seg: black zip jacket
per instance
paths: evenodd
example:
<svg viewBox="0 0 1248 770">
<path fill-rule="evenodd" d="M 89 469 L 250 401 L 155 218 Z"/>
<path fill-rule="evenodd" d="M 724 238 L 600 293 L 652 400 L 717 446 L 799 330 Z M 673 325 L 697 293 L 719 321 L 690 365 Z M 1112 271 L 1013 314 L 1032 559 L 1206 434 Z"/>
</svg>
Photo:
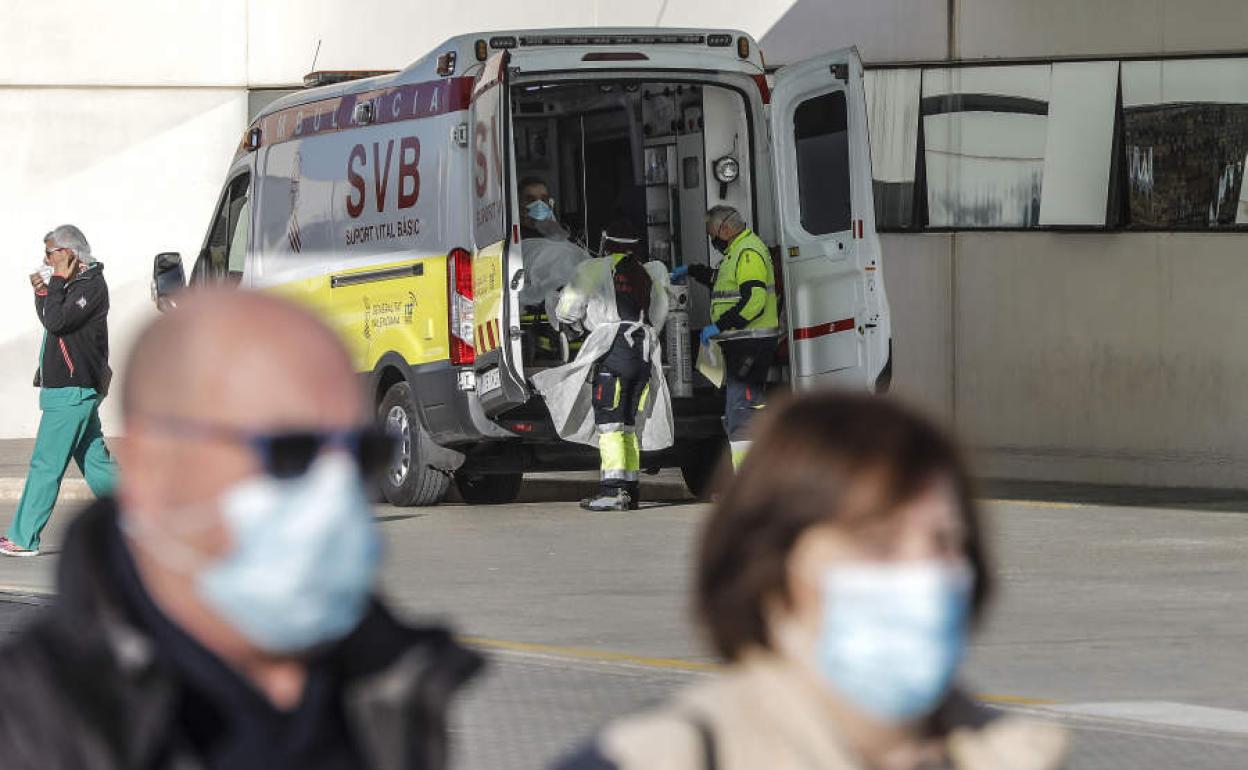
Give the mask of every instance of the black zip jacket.
<svg viewBox="0 0 1248 770">
<path fill-rule="evenodd" d="M 44 614 L 0 651 L 0 766 L 7 770 L 187 770 L 204 767 L 207 758 L 197 752 L 178 715 L 189 683 L 178 674 L 156 639 L 131 620 L 117 573 L 110 560 L 110 538 L 118 537 L 115 504 L 103 498 L 81 514 L 67 534 L 59 567 L 57 598 Z M 355 631 L 329 653 L 349 737 L 368 768 L 383 770 L 442 770 L 448 766 L 448 710 L 454 694 L 481 668 L 481 656 L 459 645 L 445 628 L 402 625 L 377 602 Z"/>
<path fill-rule="evenodd" d="M 47 333 L 40 369 L 35 373 L 35 387 L 92 387 L 102 396 L 107 395 L 112 375 L 108 362 L 109 353 L 107 319 L 109 308 L 109 293 L 103 274 L 103 263 L 96 262 L 87 266 L 70 279 L 54 276 L 49 280 L 46 292 L 37 292 L 35 298 L 36 311 Z"/>
</svg>

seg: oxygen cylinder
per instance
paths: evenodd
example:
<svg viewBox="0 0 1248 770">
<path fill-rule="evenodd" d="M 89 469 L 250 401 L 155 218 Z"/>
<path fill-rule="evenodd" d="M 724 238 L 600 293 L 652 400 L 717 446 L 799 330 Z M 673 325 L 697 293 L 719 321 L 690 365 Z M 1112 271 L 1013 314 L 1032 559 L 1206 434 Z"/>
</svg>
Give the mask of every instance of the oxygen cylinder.
<svg viewBox="0 0 1248 770">
<path fill-rule="evenodd" d="M 665 372 L 671 396 L 675 398 L 685 398 L 693 396 L 693 353 L 690 338 L 689 290 L 687 286 L 671 285 L 669 291 L 669 310 L 664 330 L 664 347 L 668 364 Z"/>
</svg>

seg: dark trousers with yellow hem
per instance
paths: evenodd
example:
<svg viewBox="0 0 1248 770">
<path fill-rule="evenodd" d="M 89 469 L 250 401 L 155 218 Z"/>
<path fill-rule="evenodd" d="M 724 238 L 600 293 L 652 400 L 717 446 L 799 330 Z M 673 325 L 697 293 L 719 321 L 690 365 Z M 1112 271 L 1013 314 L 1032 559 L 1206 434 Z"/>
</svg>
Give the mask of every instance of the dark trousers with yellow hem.
<svg viewBox="0 0 1248 770">
<path fill-rule="evenodd" d="M 640 445 L 636 430 L 637 414 L 644 410 L 649 393 L 650 364 L 642 354 L 640 342 L 631 346 L 621 334 L 615 341 L 610 352 L 598 362 L 592 383 L 592 399 L 595 421 L 598 430 L 601 465 L 600 487 L 605 494 L 619 490 L 629 490 L 634 503 L 638 497 L 640 466 Z"/>
</svg>

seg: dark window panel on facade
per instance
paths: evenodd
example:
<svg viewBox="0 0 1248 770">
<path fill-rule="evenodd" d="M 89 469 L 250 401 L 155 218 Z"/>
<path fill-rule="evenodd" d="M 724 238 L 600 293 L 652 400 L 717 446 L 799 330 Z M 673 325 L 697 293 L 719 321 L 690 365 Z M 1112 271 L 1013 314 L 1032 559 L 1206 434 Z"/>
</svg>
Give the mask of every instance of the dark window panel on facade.
<svg viewBox="0 0 1248 770">
<path fill-rule="evenodd" d="M 1122 64 L 1123 148 L 1130 225 L 1155 228 L 1207 228 L 1248 223 L 1248 202 L 1242 202 L 1245 159 L 1248 154 L 1248 59 L 1196 59 L 1190 60 L 1127 62 Z"/>
</svg>

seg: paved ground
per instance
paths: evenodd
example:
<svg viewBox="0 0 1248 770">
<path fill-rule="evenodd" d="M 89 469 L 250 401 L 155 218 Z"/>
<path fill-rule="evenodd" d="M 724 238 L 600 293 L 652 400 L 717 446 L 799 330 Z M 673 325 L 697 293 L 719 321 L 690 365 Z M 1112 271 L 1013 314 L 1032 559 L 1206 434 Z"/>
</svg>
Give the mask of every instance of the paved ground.
<svg viewBox="0 0 1248 770">
<path fill-rule="evenodd" d="M 972 650 L 965 677 L 973 689 L 1000 704 L 1071 724 L 1077 737 L 1073 768 L 1241 768 L 1248 744 L 1248 688 L 1243 683 L 1248 646 L 1248 519 L 1241 498 L 1119 493 L 1131 506 L 1114 505 L 1114 491 L 1087 490 L 1062 496 L 1095 500 L 1085 504 L 1017 500 L 988 503 L 1001 588 L 991 617 Z M 689 556 L 704 508 L 677 498 L 675 480 L 664 476 L 654 506 L 627 516 L 587 516 L 567 502 L 587 486 L 586 480 L 544 481 L 526 487 L 525 503 L 495 508 L 452 505 L 420 510 L 378 509 L 389 550 L 384 586 L 397 605 L 415 615 L 453 616 L 458 628 L 494 654 L 492 673 L 474 688 L 455 720 L 464 769 L 539 767 L 611 717 L 661 698 L 674 687 L 699 677 L 709 661 L 686 619 Z M 0 588 L 20 592 L 50 592 L 56 555 L 24 560 L 0 560 Z M 0 636 L 38 611 L 29 604 L 0 601 Z M 1017 497 L 1053 497 L 1058 489 L 989 485 L 989 492 Z M 60 510 L 48 542 L 54 547 L 69 510 Z M 8 521 L 14 504 L 0 502 L 0 521 Z M 1144 507 L 1159 499 L 1170 508 Z"/>
</svg>

